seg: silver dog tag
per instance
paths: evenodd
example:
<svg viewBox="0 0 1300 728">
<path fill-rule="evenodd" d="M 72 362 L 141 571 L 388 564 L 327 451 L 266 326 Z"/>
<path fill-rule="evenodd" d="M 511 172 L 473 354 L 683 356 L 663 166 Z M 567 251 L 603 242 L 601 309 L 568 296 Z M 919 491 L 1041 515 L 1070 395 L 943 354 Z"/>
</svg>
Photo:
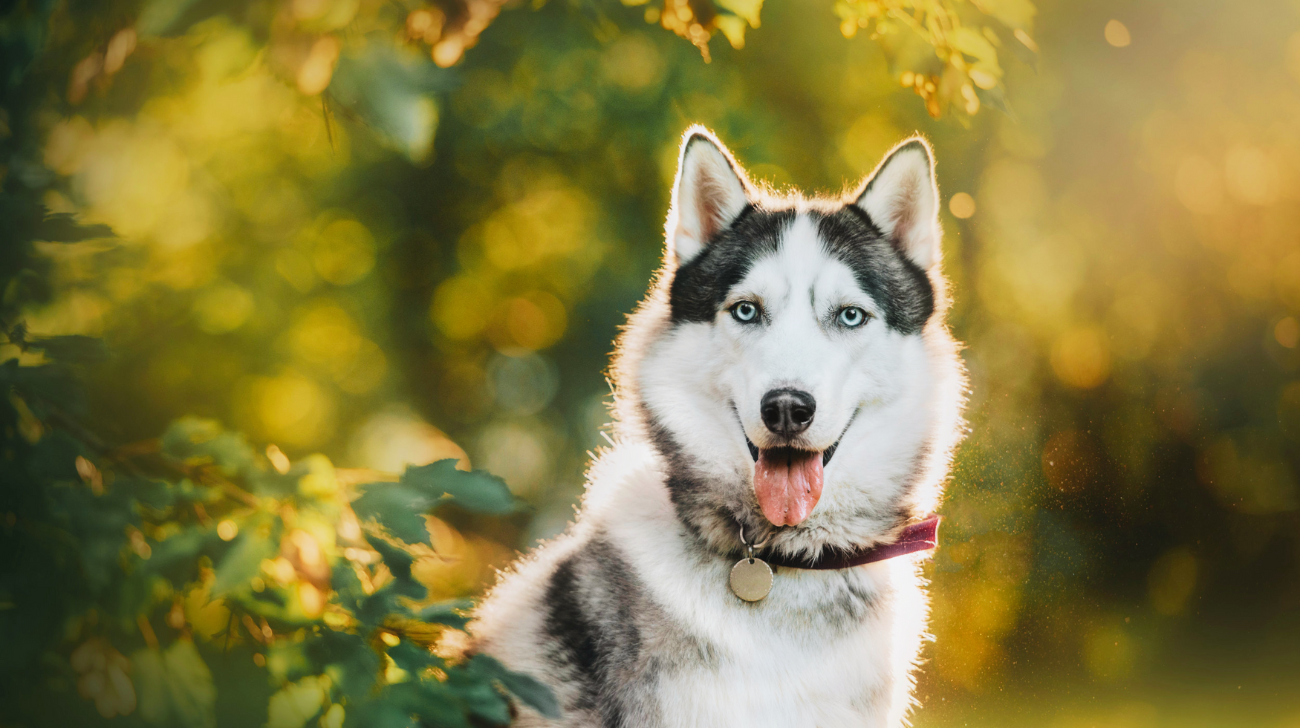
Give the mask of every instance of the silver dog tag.
<svg viewBox="0 0 1300 728">
<path fill-rule="evenodd" d="M 756 602 L 765 598 L 770 592 L 773 582 L 773 572 L 770 566 L 761 559 L 750 557 L 742 559 L 734 565 L 730 573 L 729 583 L 732 591 L 739 598 L 748 602 Z"/>
</svg>

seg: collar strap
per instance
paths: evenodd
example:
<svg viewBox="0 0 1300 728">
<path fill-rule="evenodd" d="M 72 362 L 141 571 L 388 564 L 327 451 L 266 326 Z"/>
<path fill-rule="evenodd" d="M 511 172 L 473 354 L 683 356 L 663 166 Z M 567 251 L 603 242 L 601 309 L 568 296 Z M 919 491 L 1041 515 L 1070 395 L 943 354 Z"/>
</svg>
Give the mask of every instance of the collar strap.
<svg viewBox="0 0 1300 728">
<path fill-rule="evenodd" d="M 765 555 L 764 560 L 773 566 L 810 570 L 838 570 L 889 559 L 908 554 L 935 549 L 938 545 L 937 532 L 940 516 L 932 515 L 921 521 L 904 527 L 895 542 L 876 545 L 865 549 L 850 551 L 838 549 L 825 549 L 815 561 L 804 558 L 793 558 L 775 554 Z"/>
</svg>

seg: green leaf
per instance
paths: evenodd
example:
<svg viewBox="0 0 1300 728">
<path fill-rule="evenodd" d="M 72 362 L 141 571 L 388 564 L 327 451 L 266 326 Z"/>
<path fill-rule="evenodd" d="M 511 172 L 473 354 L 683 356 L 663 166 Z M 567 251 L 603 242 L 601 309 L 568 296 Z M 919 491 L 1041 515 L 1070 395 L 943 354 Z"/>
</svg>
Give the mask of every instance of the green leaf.
<svg viewBox="0 0 1300 728">
<path fill-rule="evenodd" d="M 82 385 L 69 368 L 59 364 L 40 366 L 18 366 L 18 359 L 12 359 L 0 365 L 0 389 L 8 390 L 11 386 L 27 404 L 38 418 L 43 418 L 51 411 L 47 404 L 74 415 L 85 412 L 85 401 Z"/>
<path fill-rule="evenodd" d="M 414 724 L 411 714 L 403 707 L 387 700 L 379 699 L 346 708 L 344 728 L 408 728 Z"/>
<path fill-rule="evenodd" d="M 136 499 L 143 505 L 154 510 L 162 510 L 174 504 L 176 500 L 176 492 L 169 483 L 163 480 L 140 476 L 124 476 L 119 474 L 113 484 L 114 489 L 123 492 Z"/>
<path fill-rule="evenodd" d="M 401 611 L 398 591 L 390 584 L 380 589 L 364 600 L 354 614 L 357 619 L 365 626 L 372 629 L 381 626 L 388 616 Z"/>
<path fill-rule="evenodd" d="M 327 631 L 320 632 L 319 638 L 305 642 L 304 653 L 318 665 L 326 666 L 326 672 L 349 700 L 353 702 L 361 702 L 369 696 L 381 665 L 380 657 L 362 637 L 351 633 Z"/>
<path fill-rule="evenodd" d="M 301 728 L 310 720 L 320 714 L 328 703 L 330 681 L 327 676 L 319 675 L 304 678 L 298 682 L 287 685 L 272 696 L 269 702 L 267 728 Z"/>
<path fill-rule="evenodd" d="M 421 719 L 423 723 L 444 728 L 470 728 L 470 725 L 456 697 L 447 686 L 437 681 L 429 680 L 421 680 L 402 683 L 391 687 L 386 697 Z"/>
<path fill-rule="evenodd" d="M 428 495 L 410 487 L 404 483 L 376 483 L 362 486 L 363 495 L 352 502 L 353 510 L 361 520 L 375 519 L 394 536 L 408 543 L 427 543 L 430 537 L 423 514 L 430 510 L 434 502 Z"/>
<path fill-rule="evenodd" d="M 169 456 L 184 461 L 212 461 L 225 475 L 235 475 L 254 463 L 254 452 L 242 435 L 224 431 L 218 421 L 188 417 L 178 420 L 168 427 L 161 440 L 163 452 Z"/>
<path fill-rule="evenodd" d="M 49 359 L 71 364 L 92 363 L 104 361 L 108 358 L 108 352 L 101 338 L 79 335 L 60 336 L 40 338 L 26 342 L 29 348 L 42 350 Z"/>
<path fill-rule="evenodd" d="M 47 216 L 37 227 L 32 236 L 37 240 L 68 243 L 98 238 L 114 237 L 113 231 L 106 225 L 99 224 L 83 225 L 76 222 L 76 217 L 68 213 L 55 213 Z"/>
<path fill-rule="evenodd" d="M 472 601 L 463 599 L 436 603 L 422 609 L 415 614 L 415 618 L 424 622 L 446 625 L 458 629 L 463 629 L 471 619 L 461 612 L 472 607 Z"/>
<path fill-rule="evenodd" d="M 387 653 L 400 668 L 417 676 L 427 668 L 432 667 L 443 667 L 444 661 L 439 657 L 428 650 L 407 640 L 404 640 L 397 645 L 389 649 Z"/>
<path fill-rule="evenodd" d="M 252 534 L 239 534 L 216 568 L 216 577 L 211 590 L 211 596 L 215 599 L 251 581 L 260 571 L 262 560 L 273 556 L 276 550 L 270 539 Z"/>
<path fill-rule="evenodd" d="M 366 597 L 365 591 L 350 562 L 346 560 L 341 560 L 332 570 L 331 585 L 337 594 L 339 603 L 347 610 L 354 612 L 358 609 L 360 601 Z"/>
<path fill-rule="evenodd" d="M 268 646 L 266 652 L 266 668 L 272 679 L 280 683 L 302 679 L 320 672 L 323 668 L 308 657 L 308 646 L 313 640 L 309 639 L 301 642 L 294 642 L 279 640 Z"/>
<path fill-rule="evenodd" d="M 183 33 L 195 24 L 207 18 L 220 14 L 227 14 L 233 18 L 239 17 L 243 6 L 249 5 L 248 0 L 171 0 L 147 0 L 135 27 L 140 35 L 146 37 L 153 35 L 164 36 L 175 36 Z"/>
<path fill-rule="evenodd" d="M 510 721 L 509 701 L 494 687 L 488 678 L 475 672 L 460 670 L 448 671 L 447 685 L 453 694 L 463 702 L 473 714 L 498 725 L 507 725 Z"/>
<path fill-rule="evenodd" d="M 381 538 L 366 536 L 369 542 L 380 554 L 385 564 L 394 576 L 394 580 L 363 600 L 355 611 L 355 615 L 362 623 L 372 627 L 381 624 L 390 614 L 409 611 L 402 607 L 402 598 L 417 600 L 427 597 L 427 588 L 412 578 L 411 568 L 414 562 L 414 557 L 404 549 L 389 543 Z"/>
<path fill-rule="evenodd" d="M 142 567 L 152 573 L 163 573 L 181 564 L 190 565 L 202 549 L 216 537 L 215 530 L 194 527 L 171 536 L 163 541 L 155 543 L 152 547 L 152 554 Z"/>
<path fill-rule="evenodd" d="M 82 588 L 77 575 L 77 543 L 63 531 L 50 526 L 26 523 L 21 518 L 13 529 L 0 525 L 0 607 L 0 684 L 13 679 L 15 671 L 36 664 L 30 660 L 65 638 L 68 599 Z M 15 492 L 31 483 L 0 462 L 0 483 L 13 484 Z"/>
<path fill-rule="evenodd" d="M 438 505 L 449 502 L 473 512 L 501 515 L 512 513 L 520 508 L 521 502 L 514 497 L 503 480 L 484 471 L 465 472 L 456 469 L 454 459 L 446 459 L 428 465 L 408 467 L 398 483 L 379 482 L 358 486 L 363 494 L 352 503 L 353 510 L 364 520 L 373 518 L 397 538 L 407 543 L 427 543 L 430 537 L 424 515 Z"/>
<path fill-rule="evenodd" d="M 562 714 L 559 704 L 550 688 L 536 679 L 526 674 L 511 671 L 496 659 L 479 653 L 471 659 L 470 666 L 498 681 L 512 694 L 522 702 L 548 718 L 559 719 Z"/>
<path fill-rule="evenodd" d="M 190 6 L 194 4 L 195 0 L 149 0 L 141 10 L 137 24 L 137 29 L 140 35 L 146 37 L 163 34 L 181 17 Z"/>
<path fill-rule="evenodd" d="M 216 692 L 211 673 L 191 641 L 182 638 L 164 652 L 152 648 L 136 651 L 131 658 L 132 668 L 138 699 L 140 717 L 149 723 L 167 728 L 216 728 L 215 706 Z"/>
<path fill-rule="evenodd" d="M 512 494 L 503 480 L 481 469 L 468 472 L 455 469 L 455 459 L 444 459 L 428 465 L 408 467 L 402 477 L 402 483 L 416 487 L 438 499 L 444 500 L 448 497 L 458 506 L 474 512 L 502 515 L 517 511 L 521 504 Z"/>
<path fill-rule="evenodd" d="M 429 155 L 438 121 L 437 107 L 430 92 L 446 87 L 448 74 L 435 66 L 425 54 L 413 54 L 383 43 L 369 43 L 358 52 L 345 53 L 340 59 L 329 88 L 332 97 L 375 128 L 383 139 L 413 160 L 423 160 Z"/>
<path fill-rule="evenodd" d="M 81 443 L 64 433 L 57 431 L 51 435 L 43 437 L 31 450 L 29 470 L 34 477 L 44 480 L 80 483 L 80 477 L 76 469 L 76 457 L 90 455 Z"/>
<path fill-rule="evenodd" d="M 130 498 L 121 493 L 111 492 L 96 496 L 78 482 L 74 485 L 47 486 L 46 494 L 50 512 L 66 527 L 68 532 L 79 544 L 80 563 L 92 593 L 99 594 L 116 578 L 120 576 L 120 551 L 125 539 L 127 526 L 140 523 Z"/>
<path fill-rule="evenodd" d="M 976 93 L 982 104 L 1000 111 L 1014 121 L 1018 118 L 1008 101 L 1004 89 L 1000 86 L 987 90 L 976 87 Z"/>
<path fill-rule="evenodd" d="M 384 563 L 389 569 L 397 580 L 411 580 L 411 568 L 414 562 L 414 556 L 404 549 L 389 543 L 383 539 L 367 535 L 367 541 L 380 555 Z"/>
</svg>

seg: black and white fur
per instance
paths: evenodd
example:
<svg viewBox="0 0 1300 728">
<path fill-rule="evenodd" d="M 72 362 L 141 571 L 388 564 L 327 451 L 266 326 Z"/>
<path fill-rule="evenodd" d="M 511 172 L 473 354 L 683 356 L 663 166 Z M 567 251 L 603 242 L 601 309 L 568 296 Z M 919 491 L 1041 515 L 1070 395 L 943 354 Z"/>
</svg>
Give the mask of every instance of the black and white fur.
<svg viewBox="0 0 1300 728">
<path fill-rule="evenodd" d="M 965 373 L 943 318 L 948 300 L 940 267 L 939 201 L 930 146 L 920 137 L 901 142 L 859 188 L 839 200 L 780 196 L 756 188 L 716 137 L 697 127 L 685 135 L 668 223 L 664 266 L 620 338 L 611 371 L 615 384 L 615 444 L 592 464 L 583 505 L 571 529 L 521 560 L 488 595 L 471 626 L 476 648 L 550 684 L 565 709 L 562 719 L 552 722 L 521 706 L 518 726 L 774 727 L 901 726 L 912 705 L 913 673 L 928 618 L 919 558 L 904 557 L 844 570 L 778 570 L 770 595 L 756 603 L 742 602 L 728 588 L 728 573 L 743 552 L 739 528 L 770 552 L 814 558 L 828 547 L 855 549 L 893 540 L 901 526 L 936 509 L 961 427 Z M 816 396 L 816 419 L 794 444 L 809 450 L 835 449 L 824 470 L 824 491 L 809 518 L 795 526 L 775 527 L 762 515 L 753 490 L 755 461 L 750 447 L 779 446 L 760 418 L 759 401 L 773 387 L 797 387 Z M 736 300 L 760 300 L 764 318 L 758 326 L 737 324 L 729 310 Z M 870 313 L 865 324 L 847 331 L 832 316 L 848 304 Z"/>
</svg>

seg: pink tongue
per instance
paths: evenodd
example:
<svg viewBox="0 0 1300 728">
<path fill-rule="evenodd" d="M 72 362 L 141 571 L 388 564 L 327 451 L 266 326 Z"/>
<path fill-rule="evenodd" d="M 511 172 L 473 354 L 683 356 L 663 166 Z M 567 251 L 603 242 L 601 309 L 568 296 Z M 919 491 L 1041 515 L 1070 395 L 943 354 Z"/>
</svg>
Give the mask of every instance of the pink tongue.
<svg viewBox="0 0 1300 728">
<path fill-rule="evenodd" d="M 754 482 L 755 492 L 763 512 L 767 519 L 776 526 L 795 525 L 806 519 L 818 501 L 823 487 L 822 453 L 802 451 L 788 448 L 760 449 L 755 471 Z"/>
</svg>

